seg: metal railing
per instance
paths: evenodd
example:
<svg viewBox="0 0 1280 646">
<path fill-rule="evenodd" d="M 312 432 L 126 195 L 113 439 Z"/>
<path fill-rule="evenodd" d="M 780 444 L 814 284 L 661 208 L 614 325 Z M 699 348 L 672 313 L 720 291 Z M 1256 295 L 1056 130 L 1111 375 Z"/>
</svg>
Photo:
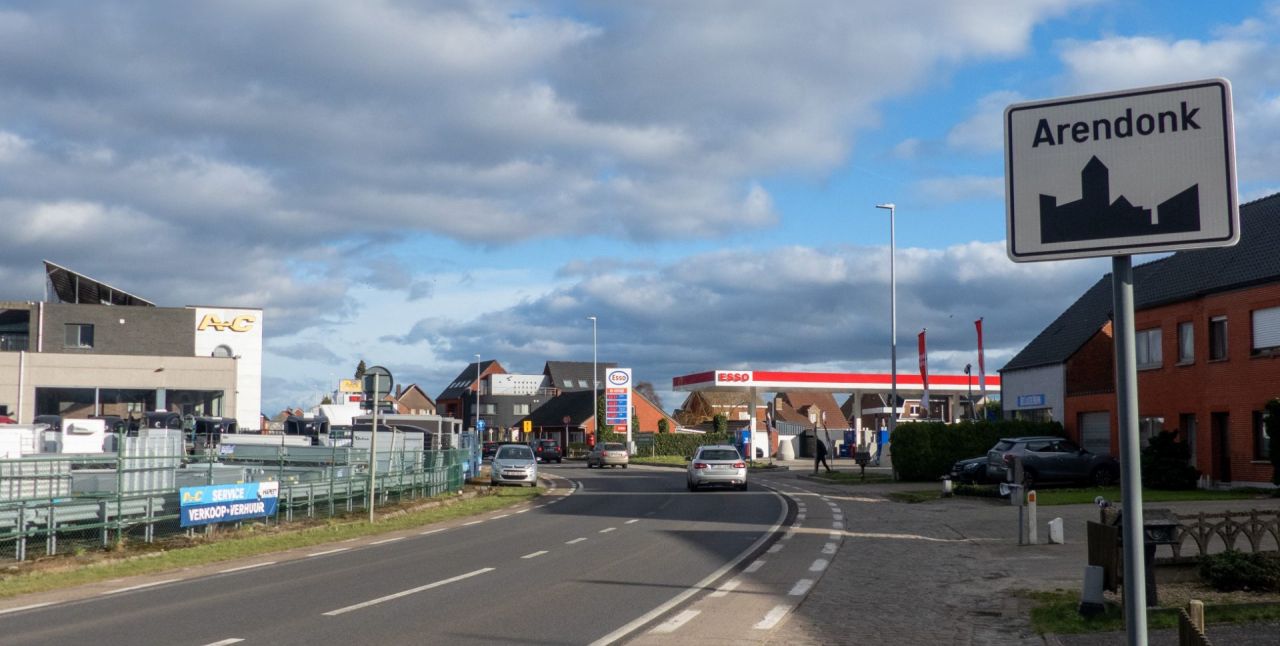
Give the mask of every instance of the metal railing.
<svg viewBox="0 0 1280 646">
<path fill-rule="evenodd" d="M 180 491 L 182 487 L 269 481 L 279 482 L 277 513 L 265 522 L 291 522 L 297 517 L 331 517 L 369 507 L 369 450 L 343 447 L 242 446 L 221 456 L 216 451 L 193 457 L 180 451 L 156 452 L 154 442 L 126 444 L 122 452 L 87 455 L 45 455 L 0 460 L 0 559 L 17 560 L 117 545 L 127 540 L 150 543 L 160 537 L 193 532 L 180 526 Z M 475 467 L 472 450 L 415 450 L 378 451 L 376 505 L 392 504 L 459 491 Z"/>
</svg>

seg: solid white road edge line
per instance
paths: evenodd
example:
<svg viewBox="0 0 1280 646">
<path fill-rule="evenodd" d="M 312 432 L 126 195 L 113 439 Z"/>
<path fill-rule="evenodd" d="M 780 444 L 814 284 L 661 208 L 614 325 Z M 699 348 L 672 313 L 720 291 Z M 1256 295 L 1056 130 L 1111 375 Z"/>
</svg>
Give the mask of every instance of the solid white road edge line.
<svg viewBox="0 0 1280 646">
<path fill-rule="evenodd" d="M 780 529 L 788 511 L 788 504 L 780 504 L 779 514 L 774 524 L 734 559 L 684 591 L 640 617 L 593 642 L 589 646 L 605 646 L 619 640 L 689 599 L 735 568 L 743 561 L 753 554 L 775 533 Z M 784 497 L 775 491 L 769 492 L 781 501 Z"/>
<path fill-rule="evenodd" d="M 436 529 L 430 530 L 422 532 L 418 535 L 428 535 L 445 531 L 446 528 L 438 528 Z"/>
<path fill-rule="evenodd" d="M 686 610 L 651 630 L 650 633 L 654 633 L 661 634 L 674 632 L 690 620 L 697 616 L 702 611 L 696 610 Z"/>
<path fill-rule="evenodd" d="M 754 625 L 754 629 L 763 630 L 767 630 L 772 628 L 784 618 L 792 610 L 793 606 L 789 605 L 778 605 L 771 609 L 760 622 Z"/>
<path fill-rule="evenodd" d="M 175 577 L 175 579 L 170 579 L 146 583 L 136 585 L 107 591 L 100 594 L 104 595 L 109 595 L 124 592 L 138 590 L 157 586 L 182 580 Z"/>
<path fill-rule="evenodd" d="M 493 571 L 496 569 L 491 567 L 477 570 L 471 572 L 399 592 L 331 611 L 323 613 L 324 616 L 335 616 L 356 610 L 368 607 L 445 585 Z"/>
<path fill-rule="evenodd" d="M 221 570 L 218 572 L 221 574 L 236 572 L 250 569 L 272 565 L 276 563 L 276 561 L 265 562 L 257 563 Z"/>
<path fill-rule="evenodd" d="M 56 602 L 45 602 L 34 604 L 0 610 L 0 615 L 12 613 L 53 605 Z"/>
<path fill-rule="evenodd" d="M 496 520 L 508 517 L 511 515 L 509 514 L 502 514 L 490 518 L 490 520 Z"/>
<path fill-rule="evenodd" d="M 230 638 L 214 642 L 204 646 L 229 646 L 233 644 L 239 643 L 244 641 L 244 639 L 238 638 Z"/>
<path fill-rule="evenodd" d="M 337 548 L 324 551 L 307 554 L 307 557 L 314 557 L 332 554 L 349 550 L 350 548 L 343 547 L 345 548 Z"/>
<path fill-rule="evenodd" d="M 461 524 L 464 526 L 470 526 L 482 523 L 485 521 L 483 520 L 474 520 L 476 521 L 472 521 Z"/>
<path fill-rule="evenodd" d="M 399 541 L 404 539 L 406 537 L 400 536 L 402 537 L 395 537 L 371 542 L 370 545 L 378 545 L 390 543 Z"/>
</svg>

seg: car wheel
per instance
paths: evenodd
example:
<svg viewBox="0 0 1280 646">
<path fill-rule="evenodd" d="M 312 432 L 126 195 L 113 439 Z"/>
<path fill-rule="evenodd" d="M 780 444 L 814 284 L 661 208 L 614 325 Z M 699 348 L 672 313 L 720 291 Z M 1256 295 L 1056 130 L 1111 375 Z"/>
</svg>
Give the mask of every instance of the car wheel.
<svg viewBox="0 0 1280 646">
<path fill-rule="evenodd" d="M 626 469 L 628 465 L 626 464 L 622 464 L 624 465 L 621 465 L 623 469 Z"/>
<path fill-rule="evenodd" d="M 687 487 L 689 491 L 696 491 L 697 488 L 695 484 L 691 481 L 687 481 Z"/>
<path fill-rule="evenodd" d="M 1103 466 L 1095 469 L 1092 473 L 1090 479 L 1094 486 L 1103 487 L 1111 486 L 1115 482 L 1116 476 L 1110 468 Z"/>
</svg>

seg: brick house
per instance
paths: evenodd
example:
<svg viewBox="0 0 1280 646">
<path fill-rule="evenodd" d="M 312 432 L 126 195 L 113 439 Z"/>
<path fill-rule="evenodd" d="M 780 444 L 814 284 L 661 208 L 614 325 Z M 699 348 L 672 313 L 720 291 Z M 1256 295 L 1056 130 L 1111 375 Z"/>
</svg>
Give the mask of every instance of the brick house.
<svg viewBox="0 0 1280 646">
<path fill-rule="evenodd" d="M 1269 484 L 1272 472 L 1261 412 L 1267 400 L 1280 395 L 1280 194 L 1241 206 L 1241 242 L 1233 247 L 1184 251 L 1134 268 L 1134 288 L 1140 431 L 1144 441 L 1159 430 L 1176 430 L 1192 451 L 1192 462 L 1211 483 Z M 1118 453 L 1111 310 L 1111 277 L 1104 276 L 1002 369 L 1006 416 L 1019 416 L 1018 397 L 1045 410 L 1058 410 L 1068 435 L 1092 451 Z M 1044 395 L 1020 394 L 1029 382 Z M 1052 392 L 1055 378 L 1061 392 Z"/>
<path fill-rule="evenodd" d="M 415 383 L 403 388 L 397 387 L 397 392 L 393 399 L 398 414 L 425 415 L 435 415 L 437 410 L 435 402 Z"/>
</svg>

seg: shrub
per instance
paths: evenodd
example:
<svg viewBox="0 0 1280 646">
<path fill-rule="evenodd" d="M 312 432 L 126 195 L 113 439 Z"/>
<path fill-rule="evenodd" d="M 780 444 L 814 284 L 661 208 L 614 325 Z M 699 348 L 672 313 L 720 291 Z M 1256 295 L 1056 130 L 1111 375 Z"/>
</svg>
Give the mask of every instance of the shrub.
<svg viewBox="0 0 1280 646">
<path fill-rule="evenodd" d="M 1228 550 L 1221 553 L 1200 557 L 1200 576 L 1207 583 L 1216 589 L 1222 591 L 1248 590 L 1260 592 L 1280 590 L 1280 557 L 1273 553 L 1247 553 L 1236 550 Z"/>
<path fill-rule="evenodd" d="M 893 465 L 899 477 L 905 480 L 936 480 L 949 472 L 950 468 L 956 461 L 984 455 L 1002 437 L 1041 435 L 1063 436 L 1063 428 L 1059 422 L 1032 422 L 1017 420 L 984 421 L 980 420 L 949 424 L 938 422 L 911 422 L 898 425 L 890 439 Z"/>
<path fill-rule="evenodd" d="M 1186 443 L 1176 441 L 1177 433 L 1172 431 L 1162 431 L 1150 439 L 1149 446 L 1142 450 L 1141 461 L 1141 469 L 1143 485 L 1152 489 L 1181 490 L 1196 489 L 1201 471 L 1189 465 L 1190 451 Z"/>
<path fill-rule="evenodd" d="M 669 432 L 669 421 L 665 418 L 663 418 L 658 421 L 657 428 L 658 432 L 664 434 Z"/>
</svg>

